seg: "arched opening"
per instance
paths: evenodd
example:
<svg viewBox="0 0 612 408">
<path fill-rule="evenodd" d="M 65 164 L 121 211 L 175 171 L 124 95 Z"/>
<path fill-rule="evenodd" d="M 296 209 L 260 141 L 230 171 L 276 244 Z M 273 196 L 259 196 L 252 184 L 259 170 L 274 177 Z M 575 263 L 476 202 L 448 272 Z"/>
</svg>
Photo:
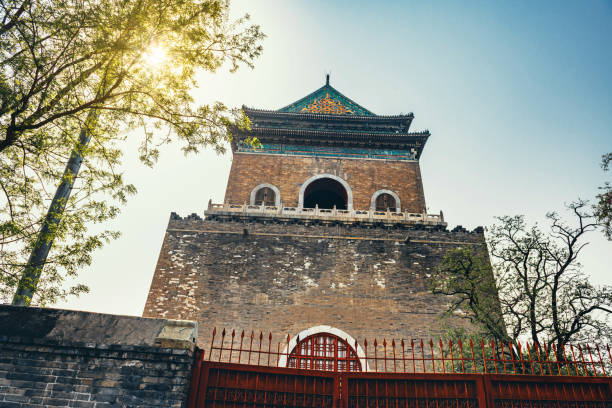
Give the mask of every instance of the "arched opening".
<svg viewBox="0 0 612 408">
<path fill-rule="evenodd" d="M 338 209 L 347 209 L 347 204 L 348 198 L 347 191 L 341 183 L 331 178 L 323 177 L 313 181 L 305 188 L 304 195 L 303 208 L 314 208 L 317 204 L 319 208 L 331 209 L 335 206 Z"/>
<path fill-rule="evenodd" d="M 372 196 L 370 204 L 370 209 L 374 211 L 382 211 L 401 212 L 401 204 L 399 196 L 393 191 L 385 189 L 382 189 L 375 192 Z"/>
<path fill-rule="evenodd" d="M 302 340 L 298 338 L 295 346 L 289 355 L 287 367 L 304 369 L 343 372 L 358 372 L 362 371 L 361 362 L 356 352 L 347 341 L 331 333 L 320 332 L 306 337 Z"/>
<path fill-rule="evenodd" d="M 280 206 L 280 193 L 279 189 L 275 186 L 271 184 L 267 183 L 262 183 L 253 188 L 250 195 L 250 205 L 262 205 L 262 203 L 267 206 Z"/>
<path fill-rule="evenodd" d="M 388 211 L 395 212 L 397 208 L 397 204 L 394 197 L 387 193 L 381 193 L 376 199 L 376 211 Z"/>
<path fill-rule="evenodd" d="M 266 206 L 274 206 L 276 201 L 275 192 L 271 188 L 267 187 L 263 187 L 256 191 L 255 200 L 255 205 L 260 205 L 264 204 Z"/>
</svg>

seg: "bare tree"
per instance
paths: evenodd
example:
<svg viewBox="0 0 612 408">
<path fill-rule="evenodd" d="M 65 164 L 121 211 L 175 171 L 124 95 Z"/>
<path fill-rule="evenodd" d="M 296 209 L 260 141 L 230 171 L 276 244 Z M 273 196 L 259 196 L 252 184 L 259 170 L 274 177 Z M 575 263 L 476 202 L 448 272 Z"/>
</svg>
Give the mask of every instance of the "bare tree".
<svg viewBox="0 0 612 408">
<path fill-rule="evenodd" d="M 551 226 L 546 233 L 538 225 L 526 226 L 523 216 L 505 216 L 497 218 L 498 223 L 491 228 L 488 234 L 489 251 L 493 262 L 491 269 L 481 253 L 463 248 L 450 252 L 437 269 L 433 281 L 433 291 L 453 296 L 454 301 L 449 310 L 454 312 L 460 307 L 468 307 L 467 317 L 482 328 L 485 333 L 497 339 L 506 341 L 526 338 L 539 346 L 562 348 L 571 342 L 594 341 L 611 338 L 609 319 L 612 308 L 612 292 L 610 286 L 596 287 L 589 282 L 578 260 L 586 244 L 585 235 L 601 226 L 597 218 L 589 212 L 591 207 L 584 201 L 578 201 L 567 205 L 575 222 L 571 225 L 563 221 L 557 213 L 546 214 Z M 501 319 L 495 318 L 496 310 L 501 310 Z M 493 274 L 495 278 L 495 284 L 490 280 Z M 500 296 L 495 298 L 497 290 Z M 457 278 L 458 272 L 463 277 Z M 496 309 L 492 303 L 499 305 Z"/>
<path fill-rule="evenodd" d="M 430 287 L 434 294 L 441 294 L 449 296 L 450 303 L 447 312 L 468 319 L 483 331 L 477 335 L 492 336 L 497 339 L 505 341 L 510 339 L 507 335 L 498 297 L 498 291 L 491 266 L 488 253 L 484 244 L 481 247 L 470 245 L 449 251 L 438 266 L 429 281 Z M 451 333 L 452 337 L 461 334 Z"/>
<path fill-rule="evenodd" d="M 595 206 L 595 215 L 602 226 L 604 233 L 609 240 L 612 240 L 612 183 L 606 181 L 603 186 L 599 187 L 600 193 L 596 196 L 597 202 Z M 601 166 L 605 172 L 609 171 L 610 164 L 612 161 L 612 153 L 607 153 L 602 156 Z"/>
</svg>

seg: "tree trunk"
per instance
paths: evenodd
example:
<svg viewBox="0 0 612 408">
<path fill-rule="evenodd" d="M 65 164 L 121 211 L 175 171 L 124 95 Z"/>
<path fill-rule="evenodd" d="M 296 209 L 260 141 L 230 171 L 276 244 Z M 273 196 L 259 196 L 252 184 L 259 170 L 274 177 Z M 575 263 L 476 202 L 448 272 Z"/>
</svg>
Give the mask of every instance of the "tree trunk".
<svg viewBox="0 0 612 408">
<path fill-rule="evenodd" d="M 81 152 L 83 148 L 87 146 L 90 140 L 90 136 L 83 128 L 80 133 L 78 145 L 72 151 L 68 161 L 60 184 L 57 189 L 37 238 L 36 242 L 22 276 L 19 282 L 12 304 L 20 306 L 29 306 L 38 284 L 39 279 L 51 248 L 67 202 L 69 198 L 83 159 Z"/>
</svg>

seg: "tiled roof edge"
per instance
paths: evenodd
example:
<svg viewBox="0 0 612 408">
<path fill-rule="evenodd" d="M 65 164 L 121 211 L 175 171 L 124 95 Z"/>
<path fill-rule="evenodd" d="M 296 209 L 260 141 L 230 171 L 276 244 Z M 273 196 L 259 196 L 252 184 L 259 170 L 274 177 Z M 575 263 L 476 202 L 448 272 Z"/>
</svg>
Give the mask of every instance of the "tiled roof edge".
<svg viewBox="0 0 612 408">
<path fill-rule="evenodd" d="M 394 115 L 377 115 L 373 116 L 357 115 L 344 115 L 322 114 L 305 113 L 295 112 L 283 112 L 276 110 L 270 110 L 253 108 L 243 105 L 242 109 L 246 112 L 279 115 L 288 116 L 309 117 L 325 119 L 331 119 L 340 120 L 347 119 L 370 120 L 403 119 L 413 119 L 415 115 L 411 112 L 406 114 Z"/>
</svg>

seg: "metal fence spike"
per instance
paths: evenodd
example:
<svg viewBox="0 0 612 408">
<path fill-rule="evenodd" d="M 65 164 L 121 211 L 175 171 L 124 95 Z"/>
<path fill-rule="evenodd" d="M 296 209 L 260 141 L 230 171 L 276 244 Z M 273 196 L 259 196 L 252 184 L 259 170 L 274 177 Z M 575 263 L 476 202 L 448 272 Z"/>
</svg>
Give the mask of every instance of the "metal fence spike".
<svg viewBox="0 0 612 408">
<path fill-rule="evenodd" d="M 254 329 L 250 334 L 244 330 L 222 328 L 217 341 L 217 328 L 213 327 L 209 353 L 198 350 L 197 358 L 212 361 L 269 366 L 280 366 L 281 354 L 291 367 L 338 371 L 367 370 L 378 372 L 417 373 L 441 373 L 525 374 L 540 376 L 550 375 L 607 377 L 612 360 L 610 345 L 590 344 L 565 344 L 548 341 L 519 342 L 478 339 L 468 339 L 469 349 L 466 354 L 463 348 L 463 340 L 427 339 L 382 338 L 380 343 L 376 337 L 370 345 L 366 337 L 361 344 L 356 339 L 352 342 L 330 335 L 317 338 L 323 339 L 321 344 L 314 342 L 302 350 L 303 356 L 288 347 L 293 343 L 288 333 L 281 353 L 281 340 L 274 352 L 272 347 L 273 335 L 271 331 L 265 337 L 262 330 L 256 337 Z M 297 346 L 318 336 L 314 335 L 301 339 L 298 334 L 294 340 Z M 480 342 L 478 349 L 476 354 L 473 342 Z M 245 336 L 250 337 L 248 347 L 244 343 Z M 325 362 L 316 363 L 317 357 L 323 357 Z M 382 346 L 382 355 L 378 356 L 378 346 Z M 253 347 L 253 341 L 257 338 L 260 342 Z M 263 344 L 264 338 L 268 339 L 268 347 Z M 258 354 L 256 359 L 250 358 L 253 353 Z M 235 341 L 238 333 L 241 341 Z M 340 355 L 340 350 L 345 350 L 345 354 Z M 411 347 L 409 353 L 405 346 Z M 331 361 L 330 356 L 336 356 Z"/>
</svg>

